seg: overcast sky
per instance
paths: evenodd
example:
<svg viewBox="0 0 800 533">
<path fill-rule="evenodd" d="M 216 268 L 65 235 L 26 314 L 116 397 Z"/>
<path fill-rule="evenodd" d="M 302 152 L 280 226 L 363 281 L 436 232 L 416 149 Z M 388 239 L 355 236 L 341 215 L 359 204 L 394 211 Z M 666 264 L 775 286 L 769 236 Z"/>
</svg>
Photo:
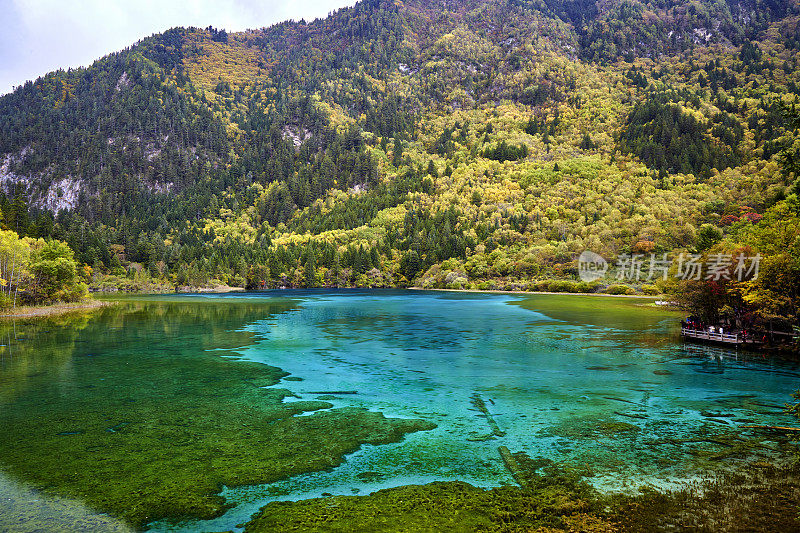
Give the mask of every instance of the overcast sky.
<svg viewBox="0 0 800 533">
<path fill-rule="evenodd" d="M 331 11 L 356 2 L 345 0 L 187 0 L 181 2 L 168 0 L 0 0 L 0 95 L 9 92 L 15 87 L 55 69 L 90 65 L 95 59 L 124 48 L 144 37 L 177 26 L 215 27 L 232 31 L 263 27 L 288 19 L 312 19 L 325 16 Z"/>
</svg>

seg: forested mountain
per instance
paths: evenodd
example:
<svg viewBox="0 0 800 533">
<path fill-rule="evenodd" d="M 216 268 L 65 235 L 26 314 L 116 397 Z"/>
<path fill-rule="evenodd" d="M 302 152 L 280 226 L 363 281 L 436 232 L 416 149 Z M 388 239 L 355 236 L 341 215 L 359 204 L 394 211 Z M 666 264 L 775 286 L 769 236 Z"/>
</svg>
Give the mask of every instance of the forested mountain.
<svg viewBox="0 0 800 533">
<path fill-rule="evenodd" d="M 294 21 L 236 34 L 209 28 L 178 28 L 153 36 L 82 69 L 53 72 L 0 98 L 0 179 L 6 195 L 0 199 L 3 226 L 25 236 L 64 239 L 94 272 L 138 279 L 149 276 L 181 284 L 202 284 L 212 279 L 241 286 L 399 286 L 507 288 L 546 288 L 541 279 L 575 277 L 575 258 L 586 248 L 605 255 L 699 249 L 700 234 L 742 242 L 770 210 L 784 209 L 796 176 L 797 128 L 790 120 L 800 88 L 800 9 L 793 0 L 695 1 L 573 0 L 365 0 L 314 22 Z"/>
</svg>

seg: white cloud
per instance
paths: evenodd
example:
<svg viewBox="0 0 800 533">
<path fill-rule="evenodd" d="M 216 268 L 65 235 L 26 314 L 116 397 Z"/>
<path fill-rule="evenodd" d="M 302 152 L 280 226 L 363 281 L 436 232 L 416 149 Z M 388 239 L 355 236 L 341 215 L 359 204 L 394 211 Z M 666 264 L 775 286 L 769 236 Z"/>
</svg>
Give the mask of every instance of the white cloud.
<svg viewBox="0 0 800 533">
<path fill-rule="evenodd" d="M 232 31 L 264 27 L 288 19 L 314 19 L 346 5 L 353 5 L 353 0 L 310 0 L 303 2 L 291 2 L 284 0 L 192 0 L 181 2 L 170 0 L 79 0 L 72 2 L 61 0 L 0 0 L 0 17 L 4 22 L 0 34 L 0 94 L 9 92 L 12 87 L 56 69 L 89 65 L 93 61 L 109 53 L 122 49 L 149 35 L 177 26 L 212 26 Z"/>
</svg>

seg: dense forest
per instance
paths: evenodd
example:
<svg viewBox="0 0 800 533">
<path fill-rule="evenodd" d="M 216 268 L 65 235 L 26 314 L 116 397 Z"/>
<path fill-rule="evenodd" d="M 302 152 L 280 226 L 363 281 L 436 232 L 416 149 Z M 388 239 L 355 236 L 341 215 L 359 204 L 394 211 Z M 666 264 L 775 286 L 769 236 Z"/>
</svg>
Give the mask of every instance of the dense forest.
<svg viewBox="0 0 800 533">
<path fill-rule="evenodd" d="M 797 324 L 797 277 L 768 273 L 783 267 L 800 273 L 797 98 L 800 93 L 800 8 L 789 0 L 700 1 L 473 0 L 366 0 L 316 21 L 292 21 L 236 34 L 210 28 L 177 28 L 145 39 L 86 68 L 52 72 L 0 98 L 0 216 L 3 226 L 20 237 L 67 242 L 77 264 L 88 266 L 90 287 L 138 289 L 226 284 L 251 288 L 339 286 L 459 288 L 659 293 L 671 287 L 639 280 L 579 283 L 576 258 L 587 249 L 610 259 L 632 254 L 713 253 L 743 249 L 769 257 L 761 281 L 734 288 L 740 305 L 760 305 L 773 296 L 795 295 L 769 313 L 774 320 Z"/>
</svg>

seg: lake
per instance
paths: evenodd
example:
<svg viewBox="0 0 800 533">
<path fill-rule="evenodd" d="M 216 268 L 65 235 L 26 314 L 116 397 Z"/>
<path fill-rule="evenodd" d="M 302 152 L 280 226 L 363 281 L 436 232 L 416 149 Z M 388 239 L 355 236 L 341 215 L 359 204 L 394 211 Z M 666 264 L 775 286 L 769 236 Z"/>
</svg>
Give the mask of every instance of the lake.
<svg viewBox="0 0 800 533">
<path fill-rule="evenodd" d="M 121 298 L 119 305 L 85 315 L 0 325 L 0 529 L 21 521 L 70 528 L 211 531 L 234 529 L 268 501 L 307 499 L 327 494 L 367 494 L 383 488 L 455 479 L 485 488 L 515 483 L 497 450 L 501 446 L 578 470 L 600 490 L 629 491 L 644 486 L 663 488 L 703 476 L 710 468 L 780 452 L 780 442 L 742 442 L 737 427 L 744 424 L 792 424 L 783 409 L 800 376 L 797 365 L 723 349 L 682 344 L 678 336 L 680 315 L 653 308 L 652 300 L 572 295 L 527 295 L 410 291 L 329 291 L 319 290 L 210 295 L 177 295 Z"/>
</svg>

